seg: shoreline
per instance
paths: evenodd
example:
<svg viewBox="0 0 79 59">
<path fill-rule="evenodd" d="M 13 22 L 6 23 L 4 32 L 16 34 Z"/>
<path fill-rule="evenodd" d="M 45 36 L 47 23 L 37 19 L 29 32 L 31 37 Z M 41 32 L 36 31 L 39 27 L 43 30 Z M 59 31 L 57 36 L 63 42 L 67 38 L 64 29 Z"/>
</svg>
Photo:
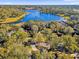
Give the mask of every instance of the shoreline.
<svg viewBox="0 0 79 59">
<path fill-rule="evenodd" d="M 23 18 L 26 14 L 27 15 L 30 13 L 25 13 L 20 16 L 15 18 L 8 18 L 4 21 L 0 22 L 0 24 L 8 23 L 12 23 L 18 21 L 19 19 L 20 21 L 22 17 Z"/>
</svg>

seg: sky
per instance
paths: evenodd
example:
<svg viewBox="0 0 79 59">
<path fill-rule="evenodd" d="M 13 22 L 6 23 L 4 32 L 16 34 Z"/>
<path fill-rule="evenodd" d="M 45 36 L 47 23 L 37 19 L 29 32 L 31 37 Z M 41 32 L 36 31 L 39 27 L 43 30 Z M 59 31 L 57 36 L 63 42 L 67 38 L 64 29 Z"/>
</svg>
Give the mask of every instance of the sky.
<svg viewBox="0 0 79 59">
<path fill-rule="evenodd" d="M 79 5 L 79 0 L 0 0 L 0 5 Z"/>
</svg>

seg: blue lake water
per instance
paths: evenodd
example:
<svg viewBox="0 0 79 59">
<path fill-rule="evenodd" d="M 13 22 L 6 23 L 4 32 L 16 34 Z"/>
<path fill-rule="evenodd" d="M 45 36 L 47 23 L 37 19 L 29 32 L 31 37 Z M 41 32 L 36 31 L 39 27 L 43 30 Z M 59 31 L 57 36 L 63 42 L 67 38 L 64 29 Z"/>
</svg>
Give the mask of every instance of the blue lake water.
<svg viewBox="0 0 79 59">
<path fill-rule="evenodd" d="M 38 10 L 25 10 L 25 12 L 29 12 L 31 13 L 27 15 L 21 20 L 18 22 L 26 22 L 30 20 L 34 20 L 47 21 L 60 21 L 64 20 L 63 17 L 57 16 L 59 15 L 45 13 L 42 13 Z"/>
</svg>

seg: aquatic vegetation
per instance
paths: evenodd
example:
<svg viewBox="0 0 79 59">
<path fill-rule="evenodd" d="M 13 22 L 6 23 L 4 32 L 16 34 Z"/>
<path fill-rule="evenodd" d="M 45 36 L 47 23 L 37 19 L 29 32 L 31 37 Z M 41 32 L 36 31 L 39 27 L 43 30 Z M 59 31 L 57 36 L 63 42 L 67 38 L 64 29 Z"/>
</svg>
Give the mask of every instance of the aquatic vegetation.
<svg viewBox="0 0 79 59">
<path fill-rule="evenodd" d="M 12 23 L 22 19 L 26 14 L 24 12 L 24 14 L 15 18 L 8 18 L 0 22 L 1 23 Z"/>
<path fill-rule="evenodd" d="M 1 6 L 0 9 L 0 22 L 3 21 L 5 21 L 5 19 L 10 18 L 15 18 L 20 16 L 25 13 L 20 9 L 16 8 L 15 8 L 8 6 L 4 7 L 6 6 Z"/>
</svg>

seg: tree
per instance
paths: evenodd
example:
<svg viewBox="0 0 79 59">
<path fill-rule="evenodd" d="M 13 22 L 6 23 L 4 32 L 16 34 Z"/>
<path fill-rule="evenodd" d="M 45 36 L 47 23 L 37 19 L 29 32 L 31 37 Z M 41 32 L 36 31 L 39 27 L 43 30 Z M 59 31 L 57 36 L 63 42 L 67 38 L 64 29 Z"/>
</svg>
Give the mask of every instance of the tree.
<svg viewBox="0 0 79 59">
<path fill-rule="evenodd" d="M 57 47 L 60 41 L 60 38 L 54 33 L 53 32 L 50 36 L 50 40 L 49 41 L 52 49 L 55 50 L 56 50 Z"/>
<path fill-rule="evenodd" d="M 65 35 L 61 37 L 61 43 L 63 43 L 64 48 L 70 52 L 73 52 L 78 49 L 78 47 L 75 37 L 73 37 L 70 35 Z"/>
<path fill-rule="evenodd" d="M 75 30 L 71 27 L 69 26 L 64 28 L 64 32 L 67 34 L 72 34 L 74 31 Z"/>
<path fill-rule="evenodd" d="M 34 40 L 34 41 L 39 42 L 45 42 L 47 40 L 45 36 L 40 32 L 39 31 L 36 35 L 35 33 Z"/>
<path fill-rule="evenodd" d="M 31 27 L 34 34 L 38 32 L 38 26 L 36 25 L 32 25 L 32 27 Z"/>
</svg>

